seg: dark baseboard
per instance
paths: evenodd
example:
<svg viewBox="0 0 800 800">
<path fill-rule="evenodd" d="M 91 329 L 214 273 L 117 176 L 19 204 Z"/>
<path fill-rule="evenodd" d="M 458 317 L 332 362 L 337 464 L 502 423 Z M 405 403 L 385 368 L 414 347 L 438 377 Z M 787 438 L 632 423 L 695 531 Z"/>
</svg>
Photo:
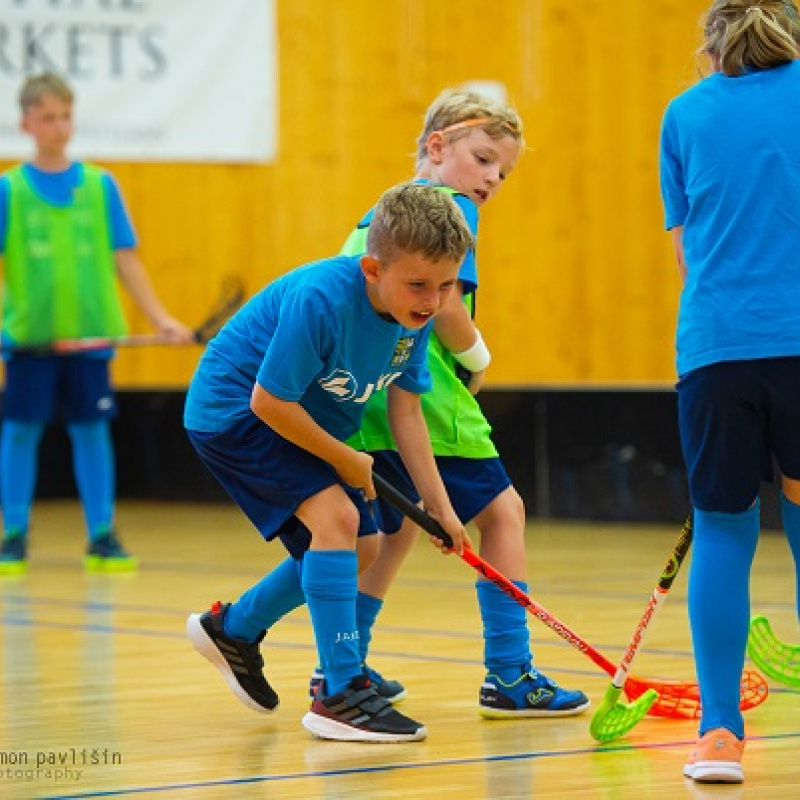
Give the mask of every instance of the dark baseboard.
<svg viewBox="0 0 800 800">
<path fill-rule="evenodd" d="M 481 394 L 481 404 L 494 429 L 494 438 L 504 464 L 526 504 L 528 516 L 605 521 L 682 522 L 689 508 L 684 467 L 679 445 L 674 391 L 644 390 L 487 390 Z M 119 498 L 212 502 L 227 502 L 227 497 L 196 456 L 182 428 L 183 391 L 119 391 L 119 415 L 113 425 L 117 462 L 117 482 Z M 75 495 L 69 441 L 60 425 L 47 430 L 41 449 L 38 497 L 67 497 Z M 780 507 L 776 487 L 765 485 L 762 497 L 762 518 L 765 527 L 780 528 Z"/>
</svg>

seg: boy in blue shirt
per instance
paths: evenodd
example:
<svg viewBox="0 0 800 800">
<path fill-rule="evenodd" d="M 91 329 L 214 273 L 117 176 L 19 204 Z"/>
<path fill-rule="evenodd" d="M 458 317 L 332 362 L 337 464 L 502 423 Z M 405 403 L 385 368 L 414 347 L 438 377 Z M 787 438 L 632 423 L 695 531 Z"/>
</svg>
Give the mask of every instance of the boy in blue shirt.
<svg viewBox="0 0 800 800">
<path fill-rule="evenodd" d="M 264 678 L 258 645 L 274 622 L 307 601 L 325 678 L 302 724 L 320 738 L 356 741 L 407 741 L 425 738 L 423 725 L 400 714 L 376 692 L 363 668 L 357 640 L 356 599 L 358 590 L 356 538 L 378 532 L 366 502 L 375 498 L 371 455 L 351 449 L 344 441 L 359 430 L 366 402 L 374 391 L 388 386 L 388 414 L 399 451 L 427 509 L 445 527 L 459 552 L 467 537 L 448 500 L 432 454 L 419 396 L 431 387 L 425 356 L 432 317 L 442 308 L 456 282 L 459 263 L 474 241 L 462 214 L 449 195 L 430 187 L 405 183 L 384 193 L 376 209 L 364 256 L 338 256 L 301 267 L 276 280 L 244 306 L 208 346 L 189 388 L 184 420 L 190 439 L 206 464 L 267 541 L 279 537 L 291 556 L 232 604 L 216 603 L 207 613 L 190 615 L 186 630 L 196 649 L 218 667 L 240 701 L 257 711 L 274 711 L 279 697 Z"/>
</svg>

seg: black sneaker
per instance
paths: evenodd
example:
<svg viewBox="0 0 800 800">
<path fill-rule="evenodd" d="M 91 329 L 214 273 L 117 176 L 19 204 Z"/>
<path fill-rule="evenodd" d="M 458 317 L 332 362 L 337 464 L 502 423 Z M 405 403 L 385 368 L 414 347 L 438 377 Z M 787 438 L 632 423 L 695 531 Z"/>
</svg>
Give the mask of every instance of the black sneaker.
<svg viewBox="0 0 800 800">
<path fill-rule="evenodd" d="M 365 673 L 354 678 L 345 690 L 333 696 L 325 696 L 326 685 L 324 681 L 319 687 L 309 711 L 302 720 L 303 726 L 318 738 L 344 741 L 375 742 L 391 742 L 418 741 L 427 737 L 427 731 L 424 726 L 396 711 L 387 700 L 379 696 Z"/>
<path fill-rule="evenodd" d="M 126 551 L 114 530 L 109 530 L 105 535 L 89 541 L 84 559 L 84 565 L 87 570 L 93 572 L 128 572 L 136 570 L 139 560 Z"/>
<path fill-rule="evenodd" d="M 3 535 L 0 545 L 0 575 L 18 575 L 23 573 L 27 566 L 27 544 L 25 531 L 7 531 Z"/>
<path fill-rule="evenodd" d="M 406 690 L 402 684 L 396 680 L 386 679 L 379 673 L 365 664 L 363 667 L 372 684 L 378 695 L 389 701 L 393 705 L 398 703 L 406 697 Z M 313 699 L 319 687 L 324 680 L 324 673 L 318 666 L 312 674 L 309 687 L 309 696 Z"/>
<path fill-rule="evenodd" d="M 279 705 L 279 697 L 266 680 L 263 674 L 264 661 L 258 646 L 264 637 L 264 633 L 253 643 L 231 637 L 224 632 L 223 623 L 230 604 L 216 601 L 210 610 L 202 614 L 192 614 L 188 617 L 186 627 L 188 636 L 197 651 L 217 667 L 236 696 L 248 707 L 259 712 L 273 712 Z"/>
</svg>

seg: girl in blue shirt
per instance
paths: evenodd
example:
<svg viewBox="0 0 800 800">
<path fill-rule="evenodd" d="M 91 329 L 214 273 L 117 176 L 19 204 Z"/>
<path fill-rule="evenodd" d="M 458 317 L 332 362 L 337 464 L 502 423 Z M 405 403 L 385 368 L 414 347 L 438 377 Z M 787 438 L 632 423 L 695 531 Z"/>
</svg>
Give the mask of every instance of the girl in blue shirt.
<svg viewBox="0 0 800 800">
<path fill-rule="evenodd" d="M 694 513 L 694 552 L 689 583 L 689 612 L 702 704 L 698 743 L 683 772 L 696 781 L 741 782 L 745 731 L 739 700 L 750 614 L 748 583 L 760 529 L 758 497 L 761 479 L 770 478 L 773 457 L 782 472 L 784 524 L 797 567 L 800 555 L 800 254 L 800 64 L 796 59 L 800 27 L 795 0 L 714 0 L 706 19 L 704 50 L 713 65 L 714 73 L 672 101 L 665 112 L 661 140 L 661 182 L 667 226 L 672 232 L 679 269 L 684 280 L 677 329 L 678 404 L 680 431 Z"/>
</svg>

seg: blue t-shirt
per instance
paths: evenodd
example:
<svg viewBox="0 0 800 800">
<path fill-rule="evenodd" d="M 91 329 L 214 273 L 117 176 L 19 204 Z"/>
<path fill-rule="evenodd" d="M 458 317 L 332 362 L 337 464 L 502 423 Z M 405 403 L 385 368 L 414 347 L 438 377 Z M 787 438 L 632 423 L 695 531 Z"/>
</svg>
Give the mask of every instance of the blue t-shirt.
<svg viewBox="0 0 800 800">
<path fill-rule="evenodd" d="M 724 361 L 800 355 L 800 77 L 800 61 L 734 78 L 715 73 L 672 100 L 664 115 L 661 139 L 661 185 L 667 229 L 683 225 L 683 244 L 688 273 L 681 298 L 677 332 L 677 367 L 679 376 L 703 366 Z"/>
<path fill-rule="evenodd" d="M 23 173 L 42 199 L 56 206 L 68 206 L 71 201 L 73 189 L 81 183 L 83 174 L 83 165 L 79 162 L 73 162 L 66 170 L 55 172 L 45 172 L 29 163 L 23 164 Z M 113 249 L 124 249 L 136 247 L 136 236 L 119 188 L 113 177 L 105 172 L 102 181 L 110 227 L 110 237 Z M 6 236 L 8 226 L 9 186 L 7 177 L 0 176 L 0 253 L 4 253 Z"/>
<path fill-rule="evenodd" d="M 365 405 L 372 392 L 393 382 L 408 392 L 423 393 L 431 388 L 425 357 L 431 323 L 416 331 L 380 317 L 369 301 L 359 256 L 339 256 L 307 265 L 287 273 L 256 295 L 229 321 L 207 347 L 189 387 L 184 415 L 186 429 L 204 432 L 222 432 L 252 413 L 249 406 L 255 382 L 280 399 L 299 403 L 323 429 L 343 441 L 359 429 Z"/>
</svg>

